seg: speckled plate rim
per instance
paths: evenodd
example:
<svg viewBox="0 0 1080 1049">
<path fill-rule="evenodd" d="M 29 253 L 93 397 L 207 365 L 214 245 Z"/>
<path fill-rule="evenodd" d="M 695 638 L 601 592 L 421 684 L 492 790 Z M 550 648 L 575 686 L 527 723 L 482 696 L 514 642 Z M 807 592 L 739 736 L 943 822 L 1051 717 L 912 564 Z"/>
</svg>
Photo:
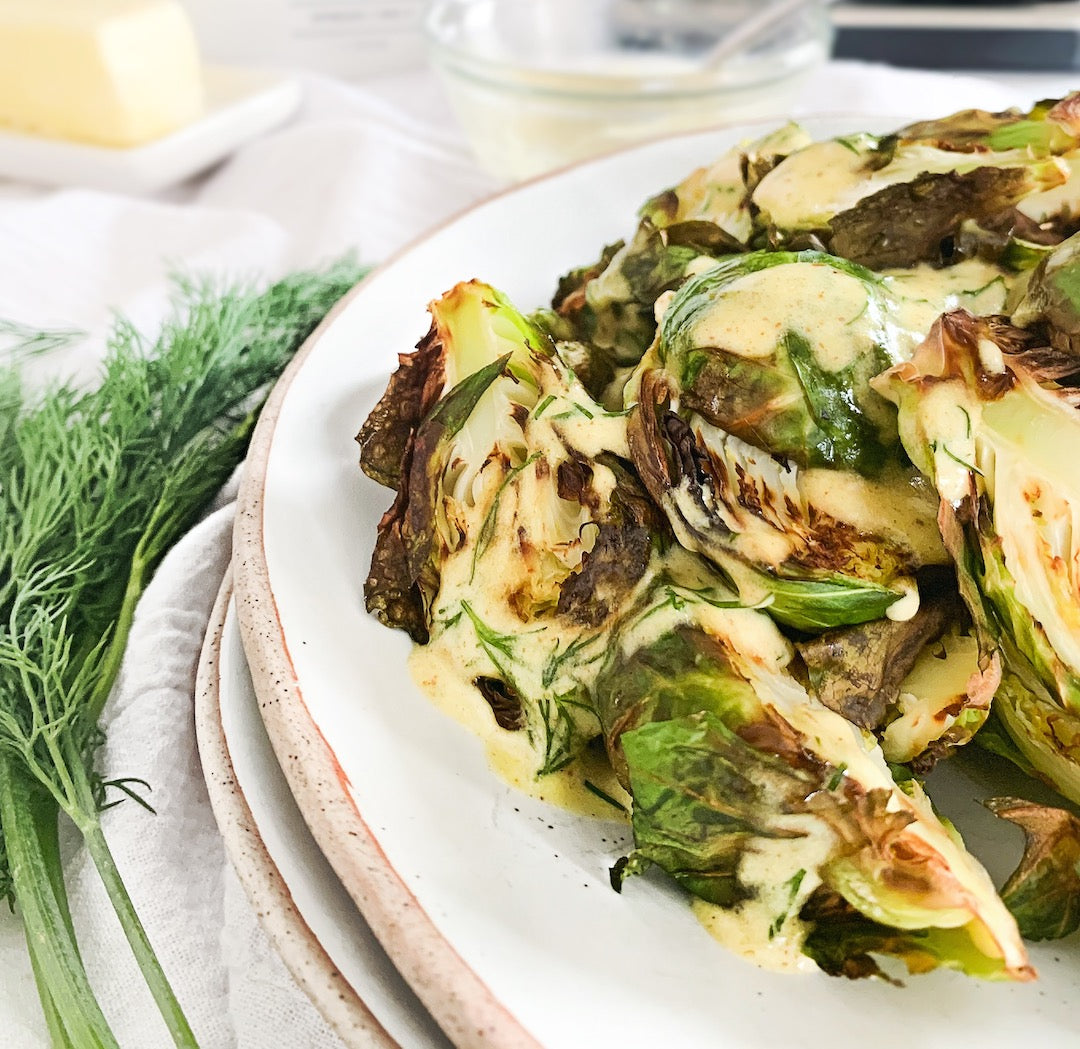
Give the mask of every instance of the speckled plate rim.
<svg viewBox="0 0 1080 1049">
<path fill-rule="evenodd" d="M 200 655 L 196 686 L 195 721 L 198 748 L 211 807 L 229 857 L 253 909 L 288 970 L 322 1016 L 349 1049 L 400 1049 L 399 1044 L 392 1038 L 335 965 L 296 906 L 288 885 L 268 852 L 236 776 L 222 721 L 220 668 L 223 636 L 232 589 L 231 571 L 226 573 L 215 602 Z"/>
</svg>

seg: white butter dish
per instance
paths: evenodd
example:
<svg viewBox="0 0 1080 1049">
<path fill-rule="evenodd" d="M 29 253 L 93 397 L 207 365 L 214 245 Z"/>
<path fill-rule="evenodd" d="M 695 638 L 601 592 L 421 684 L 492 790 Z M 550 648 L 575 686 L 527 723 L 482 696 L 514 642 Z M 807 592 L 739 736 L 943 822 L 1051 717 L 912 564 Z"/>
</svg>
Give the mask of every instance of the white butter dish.
<svg viewBox="0 0 1080 1049">
<path fill-rule="evenodd" d="M 203 115 L 191 124 L 147 144 L 132 148 L 107 148 L 16 133 L 0 129 L 0 178 L 54 186 L 79 186 L 123 193 L 151 193 L 181 181 L 224 159 L 238 147 L 286 121 L 298 108 L 302 94 L 299 81 L 285 74 L 251 68 L 217 65 L 204 67 L 206 107 Z"/>
</svg>

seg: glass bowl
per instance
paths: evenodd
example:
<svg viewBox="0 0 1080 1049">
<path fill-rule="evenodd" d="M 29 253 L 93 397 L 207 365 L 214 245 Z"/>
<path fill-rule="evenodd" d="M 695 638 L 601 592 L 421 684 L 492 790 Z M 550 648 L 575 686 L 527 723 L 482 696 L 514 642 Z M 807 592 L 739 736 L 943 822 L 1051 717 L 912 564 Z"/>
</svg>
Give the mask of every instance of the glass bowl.
<svg viewBox="0 0 1080 1049">
<path fill-rule="evenodd" d="M 706 53 L 729 29 L 762 8 L 761 0 L 438 0 L 430 6 L 425 23 L 431 61 L 443 76 L 451 103 L 482 165 L 502 178 L 519 179 L 648 138 L 736 121 L 788 115 L 803 77 L 829 54 L 831 28 L 821 3 L 811 0 L 739 53 L 712 69 L 702 62 Z"/>
</svg>

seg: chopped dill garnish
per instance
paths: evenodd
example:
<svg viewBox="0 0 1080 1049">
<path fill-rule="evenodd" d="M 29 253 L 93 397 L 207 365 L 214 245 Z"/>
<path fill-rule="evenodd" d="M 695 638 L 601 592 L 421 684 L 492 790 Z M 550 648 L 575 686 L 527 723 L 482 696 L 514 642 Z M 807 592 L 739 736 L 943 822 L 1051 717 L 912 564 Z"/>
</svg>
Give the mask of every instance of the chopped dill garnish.
<svg viewBox="0 0 1080 1049">
<path fill-rule="evenodd" d="M 627 814 L 628 810 L 626 806 L 588 779 L 583 779 L 583 785 L 588 791 L 623 814 Z"/>
</svg>

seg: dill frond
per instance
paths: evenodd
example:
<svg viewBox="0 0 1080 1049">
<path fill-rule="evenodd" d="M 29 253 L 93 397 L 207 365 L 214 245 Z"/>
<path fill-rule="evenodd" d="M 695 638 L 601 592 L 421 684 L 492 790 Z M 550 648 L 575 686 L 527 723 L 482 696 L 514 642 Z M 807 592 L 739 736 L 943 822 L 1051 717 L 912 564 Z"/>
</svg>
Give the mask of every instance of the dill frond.
<svg viewBox="0 0 1080 1049">
<path fill-rule="evenodd" d="M 70 1044 L 115 1045 L 85 978 L 66 902 L 54 837 L 61 812 L 75 824 L 86 842 L 149 985 L 178 1047 L 196 1044 L 124 889 L 101 831 L 98 815 L 108 788 L 94 768 L 95 753 L 104 737 L 99 718 L 119 670 L 137 599 L 168 548 L 198 520 L 206 504 L 243 458 L 263 397 L 293 354 L 333 305 L 363 274 L 353 260 L 344 260 L 321 273 L 298 273 L 260 292 L 193 277 L 177 279 L 175 309 L 155 340 L 149 340 L 121 318 L 113 328 L 99 383 L 88 391 L 60 383 L 28 395 L 15 368 L 0 370 L 0 879 L 0 892 L 21 908 L 50 1031 Z M 128 785 L 142 781 L 127 777 L 112 785 L 142 801 Z M 27 346 L 48 344 L 48 332 L 36 341 L 25 333 Z"/>
</svg>

